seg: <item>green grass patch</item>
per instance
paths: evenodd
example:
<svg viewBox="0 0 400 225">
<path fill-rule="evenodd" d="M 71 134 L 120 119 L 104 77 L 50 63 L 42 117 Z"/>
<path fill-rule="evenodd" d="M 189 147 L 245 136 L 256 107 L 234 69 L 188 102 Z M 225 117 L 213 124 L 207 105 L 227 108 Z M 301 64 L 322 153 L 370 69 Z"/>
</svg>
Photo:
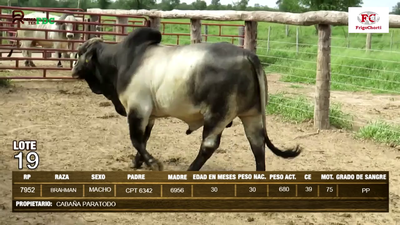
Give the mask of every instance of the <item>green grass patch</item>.
<svg viewBox="0 0 400 225">
<path fill-rule="evenodd" d="M 295 97 L 285 95 L 284 93 L 280 93 L 276 94 L 269 94 L 269 101 L 268 105 L 266 109 L 267 114 L 272 114 L 281 116 L 284 120 L 299 123 L 313 120 L 314 112 L 314 108 L 313 104 L 310 100 L 305 97 L 300 95 Z M 352 129 L 352 119 L 351 115 L 344 113 L 340 108 L 341 106 L 336 104 L 332 104 L 330 111 L 330 124 L 335 127 L 341 129 Z"/>
<path fill-rule="evenodd" d="M 305 87 L 298 85 L 293 85 L 295 84 L 289 86 L 292 88 L 300 89 Z"/>
<path fill-rule="evenodd" d="M 376 121 L 368 124 L 363 127 L 357 132 L 356 136 L 359 138 L 369 139 L 373 140 L 377 142 L 385 143 L 393 145 L 400 145 L 400 126 L 398 126 L 392 125 L 386 122 L 380 121 Z"/>
<path fill-rule="evenodd" d="M 8 79 L 0 79 L 0 88 L 9 87 L 11 85 L 11 81 Z"/>
</svg>

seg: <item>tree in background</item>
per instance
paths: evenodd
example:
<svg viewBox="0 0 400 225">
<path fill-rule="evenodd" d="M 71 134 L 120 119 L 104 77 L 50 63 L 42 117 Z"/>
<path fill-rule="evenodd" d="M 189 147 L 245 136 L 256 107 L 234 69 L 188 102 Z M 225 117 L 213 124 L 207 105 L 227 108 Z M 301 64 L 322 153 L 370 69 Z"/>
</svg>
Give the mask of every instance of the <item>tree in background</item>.
<svg viewBox="0 0 400 225">
<path fill-rule="evenodd" d="M 172 10 L 176 8 L 180 5 L 180 0 L 162 0 L 160 5 L 162 10 L 168 11 Z"/>
<path fill-rule="evenodd" d="M 118 8 L 125 9 L 147 9 L 154 8 L 155 2 L 155 0 L 118 0 L 109 8 L 113 8 L 118 9 Z"/>
<path fill-rule="evenodd" d="M 196 0 L 196 1 L 192 3 L 193 8 L 196 10 L 203 10 L 207 9 L 207 3 L 205 1 L 201 0 Z"/>
<path fill-rule="evenodd" d="M 308 11 L 330 10 L 337 11 L 348 11 L 348 7 L 359 7 L 363 4 L 363 0 L 298 0 L 298 1 L 297 5 L 301 8 L 296 8 L 297 6 L 291 5 L 295 3 L 294 2 L 294 1 L 288 0 L 278 0 L 277 4 L 279 5 L 280 4 L 286 1 L 288 1 L 287 5 L 283 7 L 288 7 L 288 10 L 302 10 L 299 12 Z M 318 32 L 317 25 L 315 25 L 316 33 L 317 34 Z M 287 11 L 290 12 L 295 12 L 293 11 Z"/>
<path fill-rule="evenodd" d="M 299 4 L 299 0 L 279 0 L 275 3 L 277 4 L 280 11 L 287 12 L 297 13 L 304 12 L 306 9 Z"/>
<path fill-rule="evenodd" d="M 237 10 L 241 10 L 242 11 L 246 10 L 249 0 L 242 0 L 232 3 L 234 4 L 234 8 Z"/>
<path fill-rule="evenodd" d="M 107 9 L 110 4 L 111 4 L 109 0 L 98 0 L 97 3 L 98 3 L 98 7 L 103 9 Z"/>
<path fill-rule="evenodd" d="M 221 4 L 220 1 L 221 0 L 211 0 L 211 5 L 208 7 L 212 10 L 216 10 L 220 9 Z"/>
<path fill-rule="evenodd" d="M 222 5 L 220 0 L 211 0 L 211 4 L 208 6 L 205 0 L 196 0 L 190 4 L 185 3 L 180 0 L 162 0 L 156 3 L 156 0 L 80 0 L 8 0 L 0 0 L 0 5 L 7 5 L 9 1 L 12 6 L 29 7 L 49 7 L 56 8 L 60 7 L 65 8 L 81 8 L 85 10 L 88 8 L 117 9 L 152 9 L 171 10 L 175 9 L 186 10 L 240 10 L 261 11 L 259 10 L 268 11 L 278 11 L 277 9 L 273 9 L 266 6 L 261 6 L 260 4 L 256 4 L 253 6 L 248 6 L 249 0 L 233 0 L 233 4 Z"/>
<path fill-rule="evenodd" d="M 359 7 L 363 4 L 363 0 L 299 0 L 299 5 L 301 5 L 305 7 L 308 11 L 328 10 L 341 11 L 348 11 L 348 7 Z"/>
<path fill-rule="evenodd" d="M 392 14 L 399 15 L 400 15 L 400 2 L 399 2 L 394 6 L 393 6 L 392 10 Z"/>
</svg>

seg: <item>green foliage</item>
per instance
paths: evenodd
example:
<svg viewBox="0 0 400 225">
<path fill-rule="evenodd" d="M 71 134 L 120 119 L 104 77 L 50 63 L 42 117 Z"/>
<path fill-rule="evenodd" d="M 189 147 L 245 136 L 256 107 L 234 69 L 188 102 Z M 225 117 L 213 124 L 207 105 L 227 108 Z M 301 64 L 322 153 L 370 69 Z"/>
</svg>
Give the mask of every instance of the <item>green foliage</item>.
<svg viewBox="0 0 400 225">
<path fill-rule="evenodd" d="M 8 87 L 12 84 L 11 83 L 9 79 L 0 79 L 0 88 Z"/>
<path fill-rule="evenodd" d="M 193 8 L 196 10 L 203 10 L 207 9 L 207 3 L 205 1 L 201 0 L 196 0 L 196 1 L 192 3 Z"/>
<path fill-rule="evenodd" d="M 162 10 L 169 11 L 174 9 L 178 6 L 180 5 L 180 0 L 162 0 L 160 5 Z"/>
<path fill-rule="evenodd" d="M 326 10 L 343 11 L 347 11 L 349 6 L 350 7 L 358 7 L 362 5 L 364 1 L 360 0 L 299 0 L 299 4 L 304 6 L 309 10 Z"/>
<path fill-rule="evenodd" d="M 297 13 L 304 12 L 306 9 L 303 7 L 299 5 L 299 0 L 278 0 L 277 4 L 280 11 L 286 12 L 290 12 Z"/>
<path fill-rule="evenodd" d="M 220 0 L 211 0 L 211 4 L 208 6 L 205 0 L 197 0 L 190 4 L 188 4 L 179 0 L 163 0 L 156 2 L 156 0 L 84 0 L 80 0 L 79 7 L 83 9 L 91 8 L 114 9 L 158 9 L 167 11 L 175 9 L 186 10 L 237 10 L 260 11 L 260 10 L 267 11 L 277 11 L 277 9 L 272 9 L 266 6 L 262 6 L 256 3 L 253 7 L 248 5 L 249 0 L 235 0 L 232 4 L 224 5 L 221 4 Z M 78 0 L 11 0 L 11 6 L 30 7 L 45 7 L 60 8 L 58 7 L 67 8 L 78 8 Z M 0 0 L 0 5 L 8 5 L 8 0 Z"/>
<path fill-rule="evenodd" d="M 392 10 L 392 14 L 399 15 L 400 15 L 400 2 L 399 2 L 394 6 L 393 6 Z"/>
<path fill-rule="evenodd" d="M 313 121 L 314 109 L 313 103 L 305 97 L 300 95 L 295 97 L 288 96 L 283 93 L 279 93 L 277 94 L 269 94 L 269 101 L 266 110 L 267 114 L 273 114 L 280 115 L 284 120 L 301 123 L 302 122 Z M 336 104 L 332 104 L 332 106 L 330 109 L 330 116 L 329 120 L 331 125 L 337 128 L 344 129 L 352 129 L 352 118 L 350 114 L 344 113 L 341 109 L 340 105 Z"/>
<path fill-rule="evenodd" d="M 340 11 L 347 11 L 349 6 L 350 7 L 359 7 L 363 4 L 363 0 L 278 0 L 276 3 L 281 11 L 288 12 L 293 12 L 295 13 L 307 11 L 329 10 Z"/>
<path fill-rule="evenodd" d="M 121 9 L 149 9 L 154 8 L 155 4 L 155 0 L 118 0 L 108 8 Z"/>
<path fill-rule="evenodd" d="M 363 127 L 359 130 L 356 136 L 360 138 L 369 139 L 371 139 L 378 142 L 385 143 L 393 145 L 400 145 L 400 126 L 395 126 L 382 121 L 376 121 L 370 123 Z"/>
<path fill-rule="evenodd" d="M 107 9 L 110 4 L 111 4 L 109 0 L 98 0 L 97 3 L 98 3 L 98 7 L 103 9 Z"/>
</svg>

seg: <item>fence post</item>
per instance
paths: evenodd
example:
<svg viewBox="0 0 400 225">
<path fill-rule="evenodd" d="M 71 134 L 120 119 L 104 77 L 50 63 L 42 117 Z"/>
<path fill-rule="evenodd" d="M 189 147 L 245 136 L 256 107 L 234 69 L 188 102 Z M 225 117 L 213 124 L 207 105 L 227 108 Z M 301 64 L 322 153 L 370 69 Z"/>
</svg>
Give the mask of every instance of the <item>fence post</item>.
<svg viewBox="0 0 400 225">
<path fill-rule="evenodd" d="M 346 38 L 347 44 L 347 48 L 350 48 L 350 33 L 347 34 L 347 40 Z"/>
<path fill-rule="evenodd" d="M 115 32 L 113 33 L 117 32 L 117 27 L 115 26 L 112 27 L 112 32 Z M 113 41 L 116 41 L 116 36 L 118 35 L 113 35 L 112 38 L 113 36 Z M 117 22 L 114 22 L 115 25 Z"/>
<path fill-rule="evenodd" d="M 117 24 L 122 24 L 127 25 L 128 23 L 128 17 L 117 17 Z M 117 33 L 124 33 L 125 35 L 126 31 L 126 27 L 124 26 L 118 26 L 117 29 Z M 116 42 L 118 42 L 122 41 L 125 37 L 126 36 L 116 35 Z"/>
<path fill-rule="evenodd" d="M 316 85 L 315 105 L 314 112 L 314 127 L 320 129 L 328 129 L 330 125 L 329 120 L 330 96 L 330 64 L 331 42 L 331 26 L 324 24 L 318 24 L 318 49 L 317 62 Z"/>
<path fill-rule="evenodd" d="M 245 31 L 244 44 L 244 48 L 256 53 L 257 37 L 257 22 L 253 21 L 245 21 Z"/>
<path fill-rule="evenodd" d="M 393 31 L 391 32 L 390 33 L 391 36 L 390 37 L 390 50 L 392 50 L 393 44 L 393 33 L 395 31 Z"/>
<path fill-rule="evenodd" d="M 296 53 L 299 53 L 299 27 L 296 27 Z"/>
<path fill-rule="evenodd" d="M 240 26 L 239 28 L 238 26 L 238 36 L 244 36 L 245 31 L 245 27 Z M 244 38 L 240 37 L 239 40 L 239 45 L 244 47 Z"/>
<path fill-rule="evenodd" d="M 201 43 L 202 39 L 201 30 L 201 20 L 199 19 L 191 19 L 190 22 L 191 31 L 190 35 L 191 39 L 191 44 Z"/>
<path fill-rule="evenodd" d="M 99 16 L 94 15 L 90 15 L 89 22 L 97 22 L 99 20 Z M 87 27 L 87 31 L 94 32 L 92 31 L 96 31 L 96 25 L 90 25 L 88 26 Z M 97 35 L 92 33 L 90 34 L 86 34 L 85 36 L 85 40 L 91 39 L 92 38 L 96 36 Z"/>
<path fill-rule="evenodd" d="M 270 47 L 270 39 L 271 27 L 270 25 L 268 29 L 267 44 L 267 53 L 269 53 Z"/>
<path fill-rule="evenodd" d="M 150 22 L 150 27 L 157 30 L 160 30 L 161 24 L 161 19 L 158 17 L 151 17 L 149 18 Z"/>
<path fill-rule="evenodd" d="M 205 42 L 207 42 L 208 38 L 207 34 L 208 36 L 208 25 L 205 25 L 204 28 L 205 29 L 204 32 L 206 36 L 205 37 Z"/>
<path fill-rule="evenodd" d="M 285 34 L 287 38 L 289 35 L 289 25 L 286 24 L 285 27 Z"/>
<path fill-rule="evenodd" d="M 372 33 L 367 33 L 366 40 L 366 51 L 368 51 L 372 48 L 371 47 Z"/>
</svg>

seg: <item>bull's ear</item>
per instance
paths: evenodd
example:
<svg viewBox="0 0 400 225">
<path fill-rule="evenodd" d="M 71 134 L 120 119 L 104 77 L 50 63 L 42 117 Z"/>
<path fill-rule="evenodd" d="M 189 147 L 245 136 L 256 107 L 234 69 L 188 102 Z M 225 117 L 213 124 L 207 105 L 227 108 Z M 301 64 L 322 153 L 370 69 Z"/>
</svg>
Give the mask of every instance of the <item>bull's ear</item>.
<svg viewBox="0 0 400 225">
<path fill-rule="evenodd" d="M 58 20 L 65 20 L 68 15 L 69 14 L 65 14 L 65 13 L 61 15 Z M 65 23 L 63 22 L 59 21 L 61 22 L 56 22 L 56 25 L 62 25 Z"/>
<path fill-rule="evenodd" d="M 97 58 L 97 50 L 99 46 L 99 42 L 94 42 L 88 47 L 86 52 L 83 56 L 83 58 L 85 65 L 90 65 L 91 69 L 95 70 L 93 71 L 99 83 L 103 83 L 103 79 L 101 75 L 101 73 L 98 67 Z"/>
<path fill-rule="evenodd" d="M 98 43 L 94 43 L 90 45 L 87 49 L 86 53 L 84 55 L 84 63 L 87 64 L 92 61 L 92 60 L 96 58 L 97 51 L 98 45 Z"/>
</svg>

